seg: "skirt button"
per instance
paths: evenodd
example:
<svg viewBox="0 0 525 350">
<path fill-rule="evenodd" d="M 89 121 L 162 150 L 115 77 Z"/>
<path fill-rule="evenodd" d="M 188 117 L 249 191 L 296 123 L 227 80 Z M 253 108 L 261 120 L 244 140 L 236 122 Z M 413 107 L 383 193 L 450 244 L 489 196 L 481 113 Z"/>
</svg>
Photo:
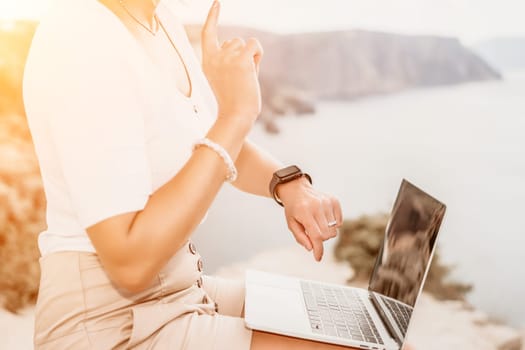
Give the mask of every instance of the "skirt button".
<svg viewBox="0 0 525 350">
<path fill-rule="evenodd" d="M 202 259 L 199 259 L 197 263 L 197 267 L 199 272 L 202 272 L 203 270 L 203 263 Z"/>
<path fill-rule="evenodd" d="M 195 245 L 191 242 L 189 244 L 189 250 L 194 256 L 197 253 Z"/>
<path fill-rule="evenodd" d="M 203 282 L 202 277 L 200 277 L 197 281 L 197 286 L 200 288 L 202 288 Z"/>
</svg>

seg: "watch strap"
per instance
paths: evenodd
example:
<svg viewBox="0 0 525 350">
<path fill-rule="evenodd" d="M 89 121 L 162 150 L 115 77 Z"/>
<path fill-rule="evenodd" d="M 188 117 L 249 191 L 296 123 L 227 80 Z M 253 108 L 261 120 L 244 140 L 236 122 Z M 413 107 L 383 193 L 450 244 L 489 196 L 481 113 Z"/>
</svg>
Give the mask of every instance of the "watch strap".
<svg viewBox="0 0 525 350">
<path fill-rule="evenodd" d="M 276 174 L 280 171 L 275 172 L 270 183 L 269 188 L 271 194 L 274 199 L 280 206 L 284 207 L 284 206 L 281 200 L 278 196 L 276 190 L 278 185 L 290 182 L 304 176 L 311 184 L 313 183 L 312 179 L 310 175 L 301 171 L 297 166 L 297 172 L 289 175 L 285 179 L 281 178 Z M 288 168 L 283 168 L 286 169 Z"/>
</svg>

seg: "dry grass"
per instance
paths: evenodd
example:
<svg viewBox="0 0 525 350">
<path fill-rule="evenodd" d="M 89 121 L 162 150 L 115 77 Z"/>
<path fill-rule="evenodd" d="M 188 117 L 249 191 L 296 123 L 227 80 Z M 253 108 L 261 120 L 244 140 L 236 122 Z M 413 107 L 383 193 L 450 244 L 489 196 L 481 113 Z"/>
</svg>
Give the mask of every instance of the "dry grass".
<svg viewBox="0 0 525 350">
<path fill-rule="evenodd" d="M 22 308 L 34 303 L 38 292 L 39 276 L 37 234 L 45 228 L 45 198 L 37 161 L 25 119 L 19 116 L 13 115 L 0 117 L 0 265 L 0 305 L 12 312 L 16 312 Z"/>
</svg>

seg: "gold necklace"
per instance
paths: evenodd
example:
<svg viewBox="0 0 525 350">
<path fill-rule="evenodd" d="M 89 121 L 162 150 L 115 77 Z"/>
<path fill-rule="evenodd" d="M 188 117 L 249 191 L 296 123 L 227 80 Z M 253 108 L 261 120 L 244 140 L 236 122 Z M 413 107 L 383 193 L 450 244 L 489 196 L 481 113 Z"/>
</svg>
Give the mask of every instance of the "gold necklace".
<svg viewBox="0 0 525 350">
<path fill-rule="evenodd" d="M 137 19 L 137 17 L 133 15 L 133 14 L 124 3 L 124 0 L 119 0 L 119 3 L 132 19 L 140 25 L 154 36 L 156 35 L 159 29 L 159 20 L 156 13 L 155 15 L 154 13 L 155 25 L 156 28 L 154 32 L 151 28 L 150 28 Z"/>
<path fill-rule="evenodd" d="M 183 66 L 188 80 L 190 90 L 189 95 L 189 96 L 182 94 L 185 98 L 190 99 L 193 97 L 193 85 L 189 70 L 179 50 L 172 39 L 171 36 L 166 29 L 164 25 L 160 19 L 157 21 L 168 39 L 171 45 L 174 49 L 182 63 Z M 198 110 L 196 105 L 193 105 L 194 112 L 198 115 Z"/>
</svg>

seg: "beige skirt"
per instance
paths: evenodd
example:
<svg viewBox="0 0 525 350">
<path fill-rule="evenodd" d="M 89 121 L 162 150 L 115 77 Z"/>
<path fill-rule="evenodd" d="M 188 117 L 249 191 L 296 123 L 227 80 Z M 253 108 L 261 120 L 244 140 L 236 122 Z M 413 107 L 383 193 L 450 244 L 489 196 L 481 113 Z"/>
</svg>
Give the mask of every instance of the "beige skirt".
<svg viewBox="0 0 525 350">
<path fill-rule="evenodd" d="M 188 242 L 175 255 L 146 290 L 140 293 L 132 294 L 115 286 L 107 276 L 96 254 L 81 252 L 61 252 L 48 255 L 40 259 L 41 281 L 36 311 L 34 342 L 35 349 L 187 349 L 232 349 L 246 350 L 250 348 L 252 332 L 244 326 L 244 320 L 241 316 L 244 305 L 244 287 L 242 283 L 202 276 L 202 261 L 193 244 Z"/>
</svg>

